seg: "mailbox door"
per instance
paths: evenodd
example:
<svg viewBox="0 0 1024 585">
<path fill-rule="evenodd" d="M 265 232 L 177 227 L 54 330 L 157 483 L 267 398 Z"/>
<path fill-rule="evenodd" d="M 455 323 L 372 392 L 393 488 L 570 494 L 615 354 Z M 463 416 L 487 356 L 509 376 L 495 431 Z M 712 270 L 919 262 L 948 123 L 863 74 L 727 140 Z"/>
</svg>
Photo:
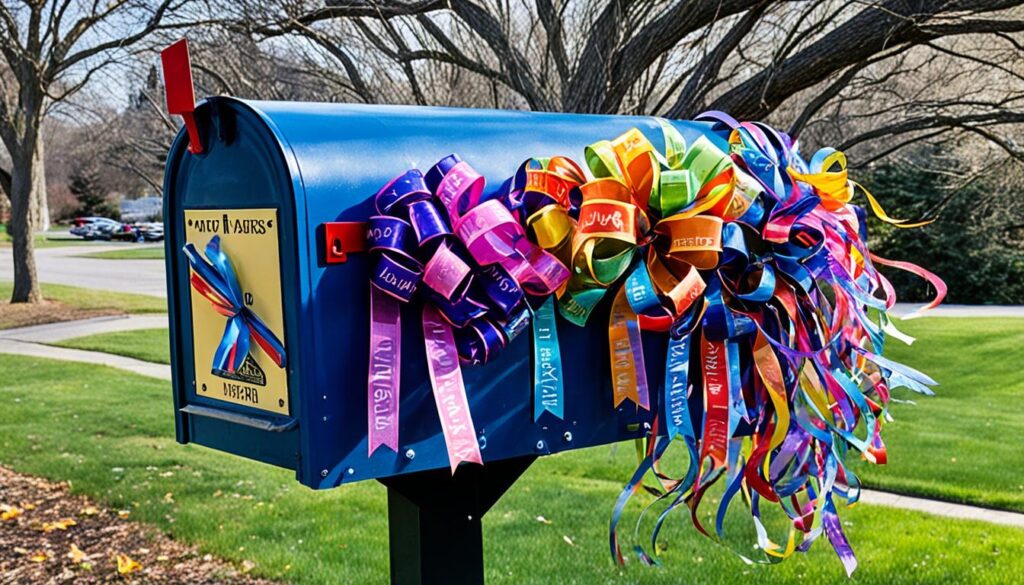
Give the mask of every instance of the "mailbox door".
<svg viewBox="0 0 1024 585">
<path fill-rule="evenodd" d="M 296 390 L 301 386 L 300 370 L 290 362 L 281 367 L 264 351 L 249 328 L 249 313 L 257 316 L 284 347 L 286 356 L 298 354 L 299 340 L 293 328 L 301 320 L 298 260 L 305 230 L 296 215 L 295 196 L 296 182 L 281 144 L 259 114 L 234 102 L 215 99 L 202 103 L 195 114 L 203 131 L 204 153 L 197 155 L 187 152 L 187 135 L 181 133 L 173 144 L 166 166 L 164 208 L 173 377 L 178 441 L 196 443 L 295 470 L 301 458 L 298 425 L 301 409 Z M 237 286 L 237 307 L 227 310 L 199 292 L 189 281 L 195 277 L 182 247 L 193 244 L 199 256 L 211 259 L 207 247 L 214 238 L 230 264 Z M 221 344 L 229 344 L 231 326 L 250 340 L 232 345 L 237 352 L 245 352 L 236 368 L 233 360 L 216 360 Z M 234 310 L 243 316 L 231 318 Z M 224 277 L 220 272 L 209 280 Z"/>
</svg>

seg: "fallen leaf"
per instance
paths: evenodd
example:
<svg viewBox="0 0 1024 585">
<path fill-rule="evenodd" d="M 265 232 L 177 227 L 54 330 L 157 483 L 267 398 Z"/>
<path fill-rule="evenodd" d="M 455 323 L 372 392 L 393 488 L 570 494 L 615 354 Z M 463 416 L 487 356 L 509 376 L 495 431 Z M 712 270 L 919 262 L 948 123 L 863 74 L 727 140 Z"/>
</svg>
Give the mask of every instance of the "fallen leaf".
<svg viewBox="0 0 1024 585">
<path fill-rule="evenodd" d="M 76 544 L 72 543 L 70 546 L 70 551 L 66 556 L 71 559 L 74 564 L 78 564 L 82 562 L 87 556 Z"/>
<path fill-rule="evenodd" d="M 29 561 L 36 563 L 41 563 L 45 562 L 48 558 L 47 554 L 43 551 L 39 551 L 29 557 Z"/>
<path fill-rule="evenodd" d="M 92 506 L 88 506 L 79 511 L 81 515 L 90 516 L 98 515 L 101 512 L 96 507 Z"/>
<path fill-rule="evenodd" d="M 253 569 L 256 565 L 253 561 L 247 560 L 242 560 L 242 572 L 247 573 Z"/>
<path fill-rule="evenodd" d="M 119 518 L 124 519 L 128 518 L 130 514 L 130 510 L 121 510 L 117 513 Z"/>
<path fill-rule="evenodd" d="M 536 521 L 540 522 L 540 523 L 549 525 L 553 523 L 552 522 L 544 517 L 545 516 L 540 516 L 540 515 L 536 517 Z"/>
<path fill-rule="evenodd" d="M 119 574 L 126 575 L 143 569 L 141 564 L 124 554 L 117 554 L 117 568 Z"/>
<path fill-rule="evenodd" d="M 56 530 L 66 531 L 69 527 L 77 525 L 77 523 L 74 519 L 66 518 L 56 522 L 50 523 L 43 523 L 42 527 L 43 533 L 50 533 Z"/>
<path fill-rule="evenodd" d="M 159 562 L 165 562 L 170 560 L 168 556 L 166 555 L 158 555 L 155 559 Z"/>
<path fill-rule="evenodd" d="M 572 539 L 568 536 L 567 535 L 563 535 L 563 539 L 567 544 L 571 546 L 575 546 L 575 544 Z"/>
<path fill-rule="evenodd" d="M 166 503 L 173 504 L 174 502 L 173 493 L 169 492 L 164 495 L 163 501 Z"/>
<path fill-rule="evenodd" d="M 0 507 L 1 512 L 0 513 L 0 520 L 7 521 L 12 520 L 22 515 L 23 511 L 19 508 L 7 505 Z"/>
</svg>

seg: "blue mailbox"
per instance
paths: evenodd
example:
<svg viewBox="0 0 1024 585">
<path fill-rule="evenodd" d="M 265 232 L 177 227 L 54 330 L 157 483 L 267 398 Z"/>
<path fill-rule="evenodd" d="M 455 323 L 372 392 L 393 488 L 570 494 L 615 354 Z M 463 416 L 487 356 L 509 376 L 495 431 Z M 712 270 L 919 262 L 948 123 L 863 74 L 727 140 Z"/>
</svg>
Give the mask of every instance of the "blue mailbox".
<svg viewBox="0 0 1024 585">
<path fill-rule="evenodd" d="M 201 103 L 194 114 L 203 152 L 190 152 L 188 134 L 182 131 L 171 148 L 166 168 L 167 261 L 177 438 L 297 471 L 297 480 L 314 489 L 332 488 L 342 483 L 449 467 L 447 453 L 431 391 L 416 304 L 404 306 L 399 451 L 382 448 L 368 457 L 366 386 L 369 326 L 368 258 L 332 235 L 335 222 L 365 222 L 373 213 L 372 195 L 398 173 L 413 167 L 425 169 L 450 153 L 457 153 L 485 177 L 489 189 L 499 186 L 530 156 L 577 155 L 590 143 L 636 127 L 660 137 L 657 120 L 642 117 L 594 116 L 463 109 L 249 101 L 216 96 Z M 534 422 L 530 336 L 520 336 L 486 365 L 463 367 L 469 403 L 484 463 L 634 439 L 648 430 L 659 393 L 652 383 L 652 411 L 638 410 L 628 402 L 614 409 L 609 369 L 606 298 L 584 329 L 558 319 L 563 362 L 588 366 L 566 368 L 563 418 L 544 415 Z M 183 247 L 200 256 L 213 238 L 232 263 L 239 305 L 261 322 L 248 348 L 220 346 L 235 328 L 249 326 L 190 281 L 197 278 Z M 665 347 L 664 335 L 644 334 L 651 382 L 660 381 Z M 706 124 L 673 122 L 688 142 L 710 131 Z M 222 367 L 233 359 L 238 368 Z"/>
</svg>

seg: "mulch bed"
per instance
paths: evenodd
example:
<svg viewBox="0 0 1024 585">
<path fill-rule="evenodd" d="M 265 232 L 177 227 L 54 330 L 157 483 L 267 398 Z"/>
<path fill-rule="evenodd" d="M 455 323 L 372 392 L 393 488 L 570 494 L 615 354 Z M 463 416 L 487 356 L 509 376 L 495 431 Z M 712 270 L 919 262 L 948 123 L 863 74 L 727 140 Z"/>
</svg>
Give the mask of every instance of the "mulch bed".
<svg viewBox="0 0 1024 585">
<path fill-rule="evenodd" d="M 126 514 L 99 506 L 85 497 L 70 494 L 66 483 L 56 484 L 34 477 L 22 475 L 0 467 L 0 584 L 52 584 L 63 583 L 86 584 L 112 583 L 155 584 L 268 584 L 272 582 L 253 578 L 246 574 L 247 567 L 239 568 L 170 539 L 153 528 L 125 519 Z"/>
<path fill-rule="evenodd" d="M 47 300 L 41 303 L 21 303 L 13 304 L 7 303 L 5 299 L 0 299 L 0 329 L 5 329 L 90 318 L 102 316 L 125 314 L 124 312 L 115 308 L 103 309 L 82 309 L 67 305 L 57 301 Z"/>
</svg>

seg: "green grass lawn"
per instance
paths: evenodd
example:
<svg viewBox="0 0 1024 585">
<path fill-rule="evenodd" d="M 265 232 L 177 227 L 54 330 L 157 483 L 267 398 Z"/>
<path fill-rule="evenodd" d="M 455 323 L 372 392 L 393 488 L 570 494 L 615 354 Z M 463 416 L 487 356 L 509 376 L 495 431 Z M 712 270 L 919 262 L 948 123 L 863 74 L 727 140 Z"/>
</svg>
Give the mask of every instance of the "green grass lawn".
<svg viewBox="0 0 1024 585">
<path fill-rule="evenodd" d="M 0 463 L 21 471 L 72 482 L 73 491 L 88 494 L 208 551 L 237 562 L 254 561 L 260 574 L 301 583 L 381 583 L 387 576 L 386 496 L 382 487 L 370 481 L 326 492 L 313 492 L 296 484 L 291 473 L 194 446 L 174 444 L 170 394 L 166 383 L 100 367 L 0 355 Z M 933 319 L 905 323 L 901 327 L 920 338 L 912 349 L 892 345 L 892 355 L 926 371 L 942 383 L 934 398 L 914 397 L 918 405 L 898 404 L 891 408 L 896 421 L 885 428 L 891 463 L 884 467 L 858 466 L 868 486 L 1014 509 L 1024 510 L 1024 456 L 1018 442 L 1024 428 L 1024 407 L 1018 398 L 1024 390 L 1015 370 L 1024 350 L 1024 319 Z M 607 557 L 607 521 L 613 501 L 634 464 L 631 444 L 571 452 L 539 460 L 486 517 L 485 533 L 488 583 L 724 583 L 761 579 L 784 583 L 844 580 L 841 567 L 824 538 L 810 552 L 774 567 L 747 566 L 726 550 L 697 535 L 682 514 L 665 532 L 662 568 L 614 567 Z M 841 511 L 844 527 L 862 563 L 854 581 L 868 583 L 1011 582 L 1024 572 L 1024 531 L 865 505 Z M 148 345 L 156 362 L 166 357 L 166 330 L 151 330 L 118 337 L 98 336 L 77 340 L 92 349 L 127 353 Z M 730 543 L 748 552 L 753 541 L 742 504 L 736 504 L 730 518 Z M 626 544 L 632 543 L 632 522 L 646 496 L 640 495 L 631 509 L 622 534 Z"/>
<path fill-rule="evenodd" d="M 81 309 L 115 309 L 130 313 L 162 313 L 167 311 L 167 300 L 155 296 L 106 291 L 55 284 L 41 283 L 43 295 L 46 299 L 57 301 L 70 306 Z M 12 291 L 13 285 L 11 281 L 0 281 L 0 299 L 9 299 Z"/>
<path fill-rule="evenodd" d="M 905 390 L 897 391 L 897 398 L 913 400 L 917 404 L 895 404 L 890 408 L 895 422 L 886 426 L 882 433 L 889 449 L 889 463 L 884 466 L 863 465 L 858 468 L 867 485 L 884 489 L 1024 512 L 1024 390 L 1024 319 L 981 319 L 927 318 L 898 324 L 902 330 L 919 338 L 912 347 L 890 339 L 886 354 L 927 373 L 940 383 L 934 397 L 917 396 Z"/>
<path fill-rule="evenodd" d="M 170 392 L 167 383 L 102 367 L 12 356 L 0 358 L 0 464 L 28 473 L 71 482 L 72 491 L 93 496 L 108 506 L 131 511 L 131 518 L 156 525 L 172 535 L 233 561 L 253 560 L 257 573 L 298 583 L 385 583 L 387 578 L 386 496 L 383 487 L 370 481 L 325 492 L 313 492 L 294 483 L 292 473 L 195 446 L 181 446 L 174 443 Z M 663 568 L 615 567 L 608 558 L 606 526 L 612 503 L 632 465 L 631 447 L 624 445 L 563 454 L 538 461 L 484 519 L 488 583 L 733 583 L 763 578 L 780 583 L 844 581 L 842 568 L 823 539 L 809 553 L 773 567 L 748 566 L 721 547 L 697 535 L 681 515 L 664 534 Z M 1024 531 L 889 509 L 860 506 L 842 512 L 845 527 L 862 562 L 854 580 L 863 583 L 1011 582 L 1024 572 Z M 614 478 L 579 477 L 578 470 L 593 468 Z M 543 515 L 551 524 L 535 520 Z M 638 504 L 629 513 L 635 519 Z"/>
<path fill-rule="evenodd" d="M 82 257 L 104 259 L 145 259 L 164 260 L 164 250 L 163 246 L 154 247 L 150 246 L 141 248 L 127 247 L 121 249 L 96 252 L 81 255 Z"/>
<path fill-rule="evenodd" d="M 117 354 L 155 363 L 170 364 L 168 332 L 167 328 L 160 328 L 106 333 L 76 338 L 54 343 L 58 346 Z"/>
</svg>

